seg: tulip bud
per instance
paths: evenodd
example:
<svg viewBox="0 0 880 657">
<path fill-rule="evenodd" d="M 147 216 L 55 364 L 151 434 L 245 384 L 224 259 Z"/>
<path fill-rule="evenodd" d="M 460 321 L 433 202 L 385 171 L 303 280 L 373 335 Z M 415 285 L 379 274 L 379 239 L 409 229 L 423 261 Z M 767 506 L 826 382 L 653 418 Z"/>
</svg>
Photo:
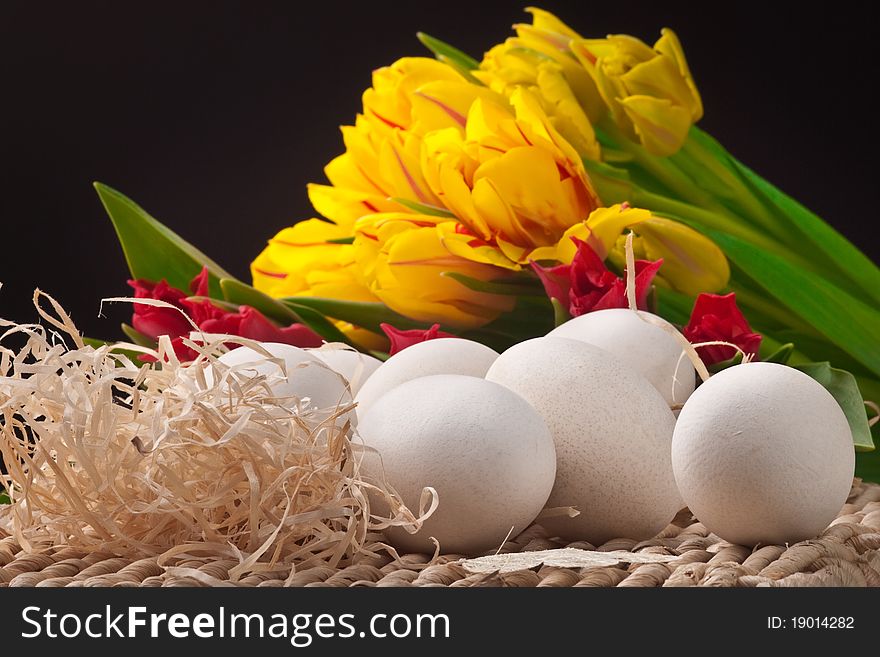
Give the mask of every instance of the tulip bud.
<svg viewBox="0 0 880 657">
<path fill-rule="evenodd" d="M 603 39 L 580 39 L 571 42 L 571 50 L 591 75 L 616 124 L 631 139 L 642 143 L 650 153 L 660 156 L 668 156 L 678 151 L 686 138 L 691 125 L 702 117 L 703 109 L 701 99 L 688 67 L 680 42 L 673 31 L 666 27 L 652 49 L 637 38 L 625 35 L 613 35 Z"/>
</svg>

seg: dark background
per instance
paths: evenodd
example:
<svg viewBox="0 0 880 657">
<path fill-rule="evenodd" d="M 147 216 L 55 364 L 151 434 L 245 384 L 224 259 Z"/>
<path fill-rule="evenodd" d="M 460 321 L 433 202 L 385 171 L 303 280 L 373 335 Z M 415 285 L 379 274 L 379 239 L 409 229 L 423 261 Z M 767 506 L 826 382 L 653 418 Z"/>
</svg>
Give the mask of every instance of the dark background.
<svg viewBox="0 0 880 657">
<path fill-rule="evenodd" d="M 81 328 L 94 337 L 119 337 L 118 324 L 130 311 L 118 307 L 97 318 L 100 297 L 127 293 L 127 270 L 112 229 L 90 184 L 97 179 L 122 191 L 237 275 L 247 279 L 247 265 L 275 231 L 311 214 L 304 187 L 308 181 L 323 181 L 322 166 L 343 149 L 337 127 L 352 120 L 373 69 L 404 55 L 425 54 L 413 35 L 420 28 L 477 56 L 508 35 L 511 23 L 529 19 L 521 10 L 527 2 L 293 2 L 23 2 L 0 0 L 0 282 L 0 316 L 23 321 L 35 318 L 29 299 L 35 285 L 51 293 L 68 308 Z M 748 164 L 819 213 L 878 261 L 874 198 L 876 168 L 869 161 L 877 144 L 876 118 L 865 90 L 875 86 L 873 50 L 875 23 L 856 3 L 836 2 L 827 9 L 807 9 L 807 4 L 585 1 L 545 1 L 542 6 L 555 12 L 585 36 L 625 31 L 653 43 L 664 25 L 677 30 L 706 105 L 702 126 Z"/>
</svg>

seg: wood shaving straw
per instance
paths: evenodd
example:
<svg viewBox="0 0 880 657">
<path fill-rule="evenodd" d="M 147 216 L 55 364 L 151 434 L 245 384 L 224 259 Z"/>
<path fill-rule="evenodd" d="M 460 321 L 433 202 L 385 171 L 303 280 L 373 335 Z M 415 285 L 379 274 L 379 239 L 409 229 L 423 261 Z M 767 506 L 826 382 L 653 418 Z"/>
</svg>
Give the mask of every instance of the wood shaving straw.
<svg viewBox="0 0 880 657">
<path fill-rule="evenodd" d="M 868 423 L 871 428 L 880 421 L 880 406 L 873 401 L 865 400 L 864 404 L 875 413 L 875 416 L 869 419 Z"/>
<path fill-rule="evenodd" d="M 626 295 L 629 309 L 637 313 L 642 320 L 660 328 L 673 337 L 683 349 L 676 367 L 676 373 L 682 360 L 688 358 L 703 382 L 707 381 L 712 376 L 695 349 L 706 346 L 727 346 L 732 348 L 743 355 L 743 363 L 751 361 L 752 356 L 744 352 L 738 345 L 725 341 L 710 341 L 698 343 L 692 343 L 680 332 L 668 323 L 652 314 L 639 311 L 637 305 L 635 282 L 635 260 L 633 246 L 633 233 L 629 232 L 626 237 L 625 247 L 626 270 L 625 275 Z M 673 399 L 675 395 L 677 381 L 673 379 Z"/>
<path fill-rule="evenodd" d="M 194 364 L 180 364 L 167 337 L 161 338 L 157 351 L 129 344 L 94 347 L 85 344 L 67 314 L 51 297 L 37 290 L 33 301 L 45 324 L 22 325 L 0 319 L 0 447 L 8 473 L 2 477 L 12 503 L 0 509 L 0 521 L 27 551 L 61 544 L 127 555 L 160 556 L 160 563 L 183 553 L 206 554 L 239 561 L 231 573 L 232 580 L 279 565 L 344 567 L 357 554 L 385 551 L 379 530 L 394 525 L 415 532 L 438 504 L 429 488 L 418 513 L 412 513 L 386 484 L 362 479 L 358 466 L 364 447 L 353 450 L 350 425 L 344 418 L 351 408 L 311 409 L 302 400 L 274 398 L 269 385 L 275 377 L 250 376 L 216 361 L 232 342 L 266 353 L 258 343 L 237 337 L 193 333 L 185 343 L 200 354 Z M 152 355 L 161 364 L 134 362 L 121 349 Z M 27 344 L 17 351 L 3 346 L 11 336 L 24 336 Z M 371 504 L 391 510 L 382 516 L 371 513 Z M 40 307 L 41 298 L 50 303 L 53 314 Z"/>
</svg>

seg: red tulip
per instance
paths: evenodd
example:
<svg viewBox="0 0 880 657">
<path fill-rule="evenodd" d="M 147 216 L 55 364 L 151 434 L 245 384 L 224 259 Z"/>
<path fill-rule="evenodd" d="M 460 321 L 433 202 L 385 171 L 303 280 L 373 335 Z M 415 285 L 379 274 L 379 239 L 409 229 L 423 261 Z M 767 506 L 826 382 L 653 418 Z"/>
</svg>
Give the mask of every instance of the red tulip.
<svg viewBox="0 0 880 657">
<path fill-rule="evenodd" d="M 322 344 L 322 338 L 305 325 L 297 323 L 281 328 L 253 307 L 243 305 L 235 312 L 217 306 L 208 299 L 190 300 L 183 291 L 170 287 L 164 279 L 157 284 L 142 280 L 128 280 L 137 298 L 158 299 L 172 304 L 186 313 L 201 330 L 210 333 L 220 333 L 239 336 L 263 342 L 279 342 L 301 347 L 316 347 Z M 187 337 L 193 328 L 181 312 L 171 309 L 135 304 L 132 322 L 135 329 L 154 340 L 163 334 L 171 337 L 175 353 L 182 361 L 193 361 L 199 354 L 183 344 L 183 337 Z M 190 290 L 193 296 L 207 297 L 209 293 L 207 267 L 190 282 Z"/>
<path fill-rule="evenodd" d="M 697 297 L 688 325 L 683 330 L 684 336 L 692 343 L 723 341 L 737 345 L 744 353 L 756 358 L 763 336 L 753 332 L 744 316 L 737 306 L 734 293 L 723 295 L 703 293 Z M 696 348 L 705 364 L 709 365 L 731 359 L 738 352 L 732 347 L 716 345 Z"/>
<path fill-rule="evenodd" d="M 189 332 L 191 325 L 181 313 L 174 309 L 151 306 L 143 304 L 134 304 L 134 310 L 132 320 L 132 326 L 139 332 L 155 340 L 161 335 L 169 335 L 173 337 Z M 161 300 L 183 309 L 182 301 L 187 295 L 183 292 L 169 286 L 165 280 L 155 283 L 142 280 L 129 280 L 128 284 L 134 289 L 136 298 Z"/>
<path fill-rule="evenodd" d="M 390 343 L 389 355 L 393 355 L 406 348 L 415 344 L 438 338 L 455 338 L 459 336 L 440 331 L 440 324 L 434 324 L 431 328 L 423 330 L 422 329 L 400 330 L 387 323 L 382 323 L 380 326 L 384 333 L 388 336 Z"/>
<path fill-rule="evenodd" d="M 558 300 L 567 309 L 572 317 L 578 316 L 597 310 L 612 308 L 628 308 L 625 280 L 617 276 L 606 268 L 602 260 L 587 243 L 577 238 L 571 237 L 577 248 L 576 253 L 571 263 L 545 268 L 532 261 L 532 267 L 541 280 L 549 298 Z M 647 310 L 647 299 L 653 279 L 663 262 L 662 259 L 654 262 L 639 260 L 635 262 L 635 282 L 636 304 L 639 309 Z"/>
</svg>

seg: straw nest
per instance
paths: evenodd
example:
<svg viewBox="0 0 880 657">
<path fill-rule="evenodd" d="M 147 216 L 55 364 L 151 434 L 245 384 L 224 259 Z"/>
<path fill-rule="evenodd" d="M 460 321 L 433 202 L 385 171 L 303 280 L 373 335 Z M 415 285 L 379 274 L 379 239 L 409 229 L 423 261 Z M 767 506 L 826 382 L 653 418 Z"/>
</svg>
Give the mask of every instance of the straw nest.
<svg viewBox="0 0 880 657">
<path fill-rule="evenodd" d="M 416 531 L 435 505 L 413 514 L 384 483 L 363 480 L 358 468 L 363 447 L 353 445 L 351 428 L 343 416 L 352 408 L 309 409 L 308 399 L 273 398 L 270 376 L 253 377 L 223 366 L 216 358 L 234 342 L 265 353 L 258 343 L 229 336 L 195 334 L 186 343 L 200 354 L 195 364 L 181 365 L 165 337 L 154 350 L 132 345 L 86 345 L 67 314 L 54 300 L 37 290 L 33 300 L 44 323 L 22 325 L 0 319 L 0 451 L 8 473 L 2 477 L 12 503 L 0 508 L 0 526 L 28 553 L 62 545 L 81 550 L 165 559 L 184 552 L 231 562 L 229 581 L 268 568 L 346 567 L 354 558 L 394 552 L 381 542 L 381 530 L 395 524 Z M 25 345 L 17 350 L 3 345 L 17 340 Z M 41 307 L 40 301 L 49 302 L 51 313 Z M 139 354 L 156 360 L 141 363 Z M 382 515 L 371 512 L 381 505 Z"/>
</svg>

